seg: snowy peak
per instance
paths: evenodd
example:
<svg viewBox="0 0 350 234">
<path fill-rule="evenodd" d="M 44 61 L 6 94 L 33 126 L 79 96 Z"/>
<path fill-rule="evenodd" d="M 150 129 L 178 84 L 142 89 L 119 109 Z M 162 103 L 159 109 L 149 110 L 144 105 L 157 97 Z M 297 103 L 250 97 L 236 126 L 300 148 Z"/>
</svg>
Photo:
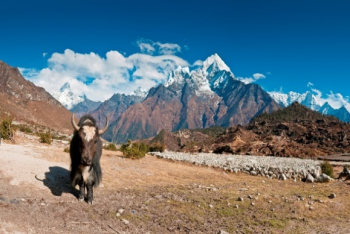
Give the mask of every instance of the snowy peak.
<svg viewBox="0 0 350 234">
<path fill-rule="evenodd" d="M 145 98 L 148 94 L 148 92 L 144 89 L 143 89 L 140 87 L 139 87 L 130 94 L 133 95 Z"/>
<path fill-rule="evenodd" d="M 230 72 L 230 69 L 216 53 L 213 55 L 212 55 L 206 59 L 203 63 L 203 71 L 205 71 L 209 73 L 211 72 L 211 70 L 219 71 L 220 70 L 224 70 Z"/>
<path fill-rule="evenodd" d="M 165 87 L 167 87 L 173 84 L 174 83 L 181 85 L 183 85 L 185 82 L 186 78 L 190 78 L 190 72 L 188 67 L 182 67 L 180 66 L 175 69 L 175 70 L 170 73 L 168 79 L 164 84 Z"/>
<path fill-rule="evenodd" d="M 318 102 L 315 96 L 311 92 L 307 91 L 306 94 L 305 98 L 304 99 L 301 103 L 303 105 L 313 110 L 319 110 L 321 106 Z"/>
<path fill-rule="evenodd" d="M 324 104 L 319 110 L 320 113 L 326 115 L 333 115 L 335 111 L 335 109 L 330 106 L 328 102 L 325 102 Z"/>
<path fill-rule="evenodd" d="M 64 106 L 69 110 L 76 106 L 77 104 L 86 100 L 86 96 L 80 96 L 73 94 L 73 93 L 70 88 L 70 85 L 67 81 L 60 89 L 59 91 L 56 91 L 52 93 L 52 96 L 57 100 Z"/>
<path fill-rule="evenodd" d="M 72 91 L 70 89 L 70 85 L 67 81 L 60 89 L 59 91 L 62 92 L 67 91 L 65 90 Z"/>
</svg>

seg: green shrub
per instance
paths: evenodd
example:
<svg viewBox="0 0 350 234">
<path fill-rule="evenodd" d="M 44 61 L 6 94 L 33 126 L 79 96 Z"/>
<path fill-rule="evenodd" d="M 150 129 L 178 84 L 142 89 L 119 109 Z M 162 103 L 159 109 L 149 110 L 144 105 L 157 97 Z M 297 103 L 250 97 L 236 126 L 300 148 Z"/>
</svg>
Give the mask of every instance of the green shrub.
<svg viewBox="0 0 350 234">
<path fill-rule="evenodd" d="M 143 158 L 145 155 L 149 150 L 149 148 L 147 144 L 141 143 L 133 143 L 133 145 L 129 139 L 128 143 L 124 144 L 122 144 L 120 149 L 123 153 L 126 158 L 137 159 Z"/>
<path fill-rule="evenodd" d="M 7 120 L 3 120 L 0 127 L 1 138 L 6 139 L 4 140 L 8 140 L 12 139 L 13 135 L 12 123 L 12 119 L 5 119 Z"/>
<path fill-rule="evenodd" d="M 51 144 L 52 142 L 52 137 L 50 131 L 48 131 L 44 133 L 40 133 L 40 142 L 42 143 Z"/>
<path fill-rule="evenodd" d="M 103 149 L 113 151 L 117 151 L 117 148 L 115 144 L 113 143 L 111 143 L 103 147 Z"/>
<path fill-rule="evenodd" d="M 325 161 L 321 164 L 321 167 L 322 173 L 326 174 L 331 177 L 334 178 L 333 169 L 333 167 L 329 162 Z"/>
<path fill-rule="evenodd" d="M 21 132 L 28 133 L 33 133 L 32 129 L 25 125 L 22 125 L 22 123 L 19 127 L 19 129 Z"/>
<path fill-rule="evenodd" d="M 67 137 L 64 135 L 51 135 L 52 139 L 61 140 L 67 140 Z"/>
<path fill-rule="evenodd" d="M 165 147 L 164 145 L 159 143 L 156 143 L 149 146 L 149 152 L 164 152 L 165 148 Z"/>
</svg>

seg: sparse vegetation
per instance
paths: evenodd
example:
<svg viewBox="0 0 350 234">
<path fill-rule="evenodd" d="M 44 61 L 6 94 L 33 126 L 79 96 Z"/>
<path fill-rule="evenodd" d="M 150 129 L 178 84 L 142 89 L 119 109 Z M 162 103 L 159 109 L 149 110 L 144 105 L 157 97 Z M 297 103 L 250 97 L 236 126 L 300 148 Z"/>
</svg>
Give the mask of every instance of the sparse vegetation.
<svg viewBox="0 0 350 234">
<path fill-rule="evenodd" d="M 132 143 L 129 139 L 127 144 L 122 144 L 120 149 L 123 153 L 126 158 L 137 159 L 143 158 L 147 152 L 149 152 L 150 149 L 148 145 L 144 143 Z"/>
<path fill-rule="evenodd" d="M 326 174 L 331 177 L 334 178 L 333 166 L 327 161 L 326 161 L 322 163 L 321 166 L 322 173 Z"/>
<path fill-rule="evenodd" d="M 254 122 L 260 123 L 265 121 L 267 123 L 272 124 L 276 124 L 284 122 L 292 122 L 298 120 L 308 120 L 313 121 L 317 119 L 327 119 L 330 121 L 338 121 L 340 120 L 335 117 L 326 115 L 322 115 L 322 114 L 316 111 L 314 111 L 302 105 L 297 102 L 295 102 L 288 107 L 274 112 L 269 114 L 265 113 L 263 113 L 259 115 L 251 120 L 251 123 L 256 123 Z"/>
<path fill-rule="evenodd" d="M 117 151 L 118 150 L 115 144 L 113 143 L 111 143 L 103 147 L 103 149 L 113 151 Z"/>
<path fill-rule="evenodd" d="M 19 130 L 22 132 L 29 134 L 33 133 L 33 131 L 29 126 L 22 124 L 20 125 L 19 126 Z"/>
<path fill-rule="evenodd" d="M 149 152 L 164 152 L 165 148 L 164 144 L 156 143 L 155 143 L 149 146 Z"/>
<path fill-rule="evenodd" d="M 52 136 L 50 131 L 48 131 L 44 133 L 40 133 L 40 143 L 42 143 L 51 144 L 52 142 Z"/>
<path fill-rule="evenodd" d="M 8 140 L 12 139 L 13 135 L 12 123 L 12 119 L 6 119 L 2 121 L 0 128 L 1 137 L 6 140 Z"/>
<path fill-rule="evenodd" d="M 68 153 L 70 152 L 70 147 L 66 147 L 66 149 L 65 147 L 63 151 L 65 152 Z"/>
</svg>

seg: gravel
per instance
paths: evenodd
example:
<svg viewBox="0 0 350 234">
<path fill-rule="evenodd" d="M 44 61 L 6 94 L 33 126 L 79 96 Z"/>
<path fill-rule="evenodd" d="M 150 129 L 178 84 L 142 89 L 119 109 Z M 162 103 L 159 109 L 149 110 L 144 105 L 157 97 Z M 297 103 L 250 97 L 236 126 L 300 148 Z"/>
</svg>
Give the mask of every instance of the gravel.
<svg viewBox="0 0 350 234">
<path fill-rule="evenodd" d="M 223 155 L 208 153 L 188 154 L 190 153 L 170 152 L 162 152 L 164 153 L 156 152 L 152 152 L 151 154 L 158 157 L 173 160 L 188 162 L 198 165 L 204 165 L 212 167 L 217 167 L 232 172 L 241 172 L 256 176 L 264 176 L 268 178 L 279 178 L 283 180 L 290 179 L 302 179 L 312 175 L 321 175 L 320 161 L 309 159 L 264 156 L 238 155 Z"/>
</svg>

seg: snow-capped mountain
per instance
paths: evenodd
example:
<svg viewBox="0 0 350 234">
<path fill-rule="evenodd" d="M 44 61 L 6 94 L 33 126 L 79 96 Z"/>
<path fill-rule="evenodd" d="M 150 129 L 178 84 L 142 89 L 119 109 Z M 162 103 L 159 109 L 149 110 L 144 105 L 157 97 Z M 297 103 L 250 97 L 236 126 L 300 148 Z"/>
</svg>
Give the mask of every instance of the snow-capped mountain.
<svg viewBox="0 0 350 234">
<path fill-rule="evenodd" d="M 330 106 L 328 102 L 325 102 L 323 106 L 318 110 L 321 114 L 328 115 L 334 115 L 335 111 L 335 109 L 331 106 Z"/>
<path fill-rule="evenodd" d="M 271 97 L 280 105 L 283 107 L 286 107 L 296 101 L 300 103 L 304 101 L 306 97 L 307 93 L 302 94 L 291 91 L 287 94 L 279 92 L 268 92 Z"/>
<path fill-rule="evenodd" d="M 236 79 L 228 67 L 216 53 L 208 58 L 203 63 L 203 67 L 192 71 L 187 67 L 179 67 L 170 73 L 166 82 L 150 89 L 147 98 L 140 103 L 129 106 L 119 117 L 109 131 L 113 135 L 107 136 L 112 140 L 119 143 L 124 142 L 129 139 L 140 139 L 154 136 L 164 129 L 173 131 L 181 129 L 206 128 L 214 125 L 223 126 L 230 126 L 240 124 L 246 124 L 255 116 L 261 113 L 268 113 L 280 109 L 280 106 L 259 86 L 255 84 L 246 84 Z"/>
<path fill-rule="evenodd" d="M 148 91 L 144 89 L 143 89 L 140 87 L 137 88 L 137 89 L 133 91 L 130 95 L 138 96 L 141 97 L 145 98 L 148 94 Z"/>
<path fill-rule="evenodd" d="M 86 96 L 80 96 L 73 94 L 73 92 L 71 90 L 70 85 L 67 81 L 60 89 L 59 91 L 56 91 L 52 93 L 52 96 L 57 100 L 64 106 L 69 110 L 70 110 L 79 103 L 84 101 L 86 98 Z"/>
<path fill-rule="evenodd" d="M 308 91 L 302 94 L 291 91 L 287 94 L 286 94 L 279 92 L 268 92 L 271 97 L 279 104 L 283 107 L 286 107 L 297 101 L 298 102 L 303 105 L 311 109 L 319 112 L 325 115 L 331 115 L 336 117 L 345 122 L 349 122 L 350 118 L 350 114 L 349 112 L 344 106 L 338 109 L 333 108 L 328 102 L 326 102 L 322 104 L 316 97 L 312 92 Z"/>
</svg>

